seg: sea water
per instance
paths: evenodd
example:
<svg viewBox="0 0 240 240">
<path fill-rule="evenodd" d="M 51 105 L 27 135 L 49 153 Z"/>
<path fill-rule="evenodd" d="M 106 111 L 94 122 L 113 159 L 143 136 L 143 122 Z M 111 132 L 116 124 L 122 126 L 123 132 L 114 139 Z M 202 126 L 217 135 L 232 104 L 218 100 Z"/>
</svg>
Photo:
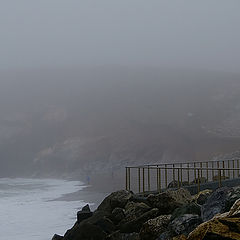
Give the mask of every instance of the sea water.
<svg viewBox="0 0 240 240">
<path fill-rule="evenodd" d="M 86 203 L 80 199 L 77 201 L 52 201 L 64 194 L 75 192 L 85 187 L 79 181 L 70 181 L 46 179 L 22 179 L 24 178 L 10 179 L 6 178 L 2 179 L 0 177 L 0 240 L 51 240 L 53 235 L 56 233 L 62 236 L 66 231 L 66 230 L 72 227 L 76 220 L 76 214 L 77 210 L 84 206 Z"/>
</svg>

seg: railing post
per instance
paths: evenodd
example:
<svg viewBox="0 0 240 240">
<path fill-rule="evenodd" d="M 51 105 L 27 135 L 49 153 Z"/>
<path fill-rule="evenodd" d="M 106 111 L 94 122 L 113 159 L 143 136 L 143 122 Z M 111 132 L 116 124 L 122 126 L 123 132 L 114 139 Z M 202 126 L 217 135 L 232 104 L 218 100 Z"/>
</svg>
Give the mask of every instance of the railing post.
<svg viewBox="0 0 240 240">
<path fill-rule="evenodd" d="M 173 163 L 172 167 L 173 165 L 173 182 L 175 185 L 175 165 Z"/>
<path fill-rule="evenodd" d="M 180 170 L 178 166 L 178 184 L 177 185 L 179 190 L 180 186 Z"/>
<path fill-rule="evenodd" d="M 235 177 L 235 168 L 234 170 L 235 166 L 235 160 L 232 160 L 233 174 L 233 180 Z"/>
<path fill-rule="evenodd" d="M 240 177 L 239 172 L 239 159 L 237 159 L 237 166 L 238 170 L 237 173 L 238 171 L 238 176 L 236 177 Z"/>
<path fill-rule="evenodd" d="M 143 166 L 142 173 L 142 182 L 143 188 L 142 186 L 143 192 L 144 194 L 145 190 L 145 169 Z"/>
<path fill-rule="evenodd" d="M 189 163 L 187 165 L 188 169 L 187 170 L 187 174 L 188 176 L 187 175 L 188 179 L 188 185 L 190 185 L 190 176 Z"/>
<path fill-rule="evenodd" d="M 125 178 L 126 183 L 125 181 L 126 184 L 125 187 L 127 191 L 128 189 L 128 168 L 126 166 L 125 171 L 126 169 L 125 175 L 126 173 L 126 180 Z"/>
<path fill-rule="evenodd" d="M 194 163 L 194 179 L 195 185 L 197 183 L 196 176 L 196 163 Z"/>
<path fill-rule="evenodd" d="M 208 162 L 206 162 L 206 166 L 207 170 L 206 169 L 207 173 L 207 183 L 209 179 L 209 173 L 208 166 Z"/>
<path fill-rule="evenodd" d="M 200 175 L 202 179 L 202 162 L 200 162 L 200 171 L 201 175 Z"/>
<path fill-rule="evenodd" d="M 161 168 L 158 169 L 159 173 L 159 192 L 161 192 Z"/>
<path fill-rule="evenodd" d="M 230 160 L 228 160 L 228 176 L 230 180 Z"/>
<path fill-rule="evenodd" d="M 214 181 L 214 162 L 212 162 L 212 181 Z"/>
<path fill-rule="evenodd" d="M 218 177 L 219 181 L 219 189 L 221 186 L 221 168 L 220 170 L 219 168 L 218 173 L 219 179 Z"/>
<path fill-rule="evenodd" d="M 223 171 L 223 178 L 225 181 L 225 164 L 224 159 L 222 163 Z"/>
<path fill-rule="evenodd" d="M 131 185 L 130 187 L 131 181 L 131 174 L 130 176 L 131 172 L 130 174 L 131 169 L 129 166 L 128 171 L 128 185 L 129 183 L 128 188 L 129 192 L 131 189 Z"/>
<path fill-rule="evenodd" d="M 148 165 L 148 191 L 150 191 L 150 169 Z"/>
<path fill-rule="evenodd" d="M 157 189 L 159 192 L 159 173 L 158 164 L 157 167 Z"/>
<path fill-rule="evenodd" d="M 198 181 L 197 179 L 198 187 L 198 194 L 200 191 L 200 170 L 198 168 Z"/>
<path fill-rule="evenodd" d="M 140 167 L 138 167 L 138 178 L 139 190 L 139 194 L 141 191 L 141 180 L 140 171 Z"/>
<path fill-rule="evenodd" d="M 183 178 L 182 166 L 182 162 L 180 165 L 180 167 L 181 173 L 180 171 L 181 175 L 181 186 L 182 188 Z"/>
<path fill-rule="evenodd" d="M 168 185 L 167 184 L 168 181 L 167 178 L 167 164 L 165 164 L 165 186 L 166 190 Z"/>
</svg>

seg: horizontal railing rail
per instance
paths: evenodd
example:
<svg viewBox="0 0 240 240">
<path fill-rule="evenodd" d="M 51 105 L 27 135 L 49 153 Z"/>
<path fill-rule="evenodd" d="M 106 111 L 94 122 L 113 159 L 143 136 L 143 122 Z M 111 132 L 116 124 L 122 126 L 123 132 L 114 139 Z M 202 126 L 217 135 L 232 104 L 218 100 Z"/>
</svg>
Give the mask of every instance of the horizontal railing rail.
<svg viewBox="0 0 240 240">
<path fill-rule="evenodd" d="M 126 189 L 141 193 L 156 191 L 160 192 L 169 188 L 178 188 L 186 186 L 196 186 L 199 193 L 200 189 L 200 185 L 212 182 L 218 182 L 218 186 L 221 187 L 223 181 L 231 179 L 239 178 L 240 174 L 239 159 L 231 160 L 212 161 L 198 162 L 174 163 L 149 164 L 137 166 L 130 166 L 126 167 Z"/>
</svg>

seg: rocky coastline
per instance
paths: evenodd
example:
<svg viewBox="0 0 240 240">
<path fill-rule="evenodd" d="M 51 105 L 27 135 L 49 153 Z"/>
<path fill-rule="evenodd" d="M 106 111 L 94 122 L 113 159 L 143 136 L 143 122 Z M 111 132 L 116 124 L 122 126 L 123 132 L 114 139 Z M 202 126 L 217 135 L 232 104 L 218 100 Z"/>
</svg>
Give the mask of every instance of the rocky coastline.
<svg viewBox="0 0 240 240">
<path fill-rule="evenodd" d="M 84 208 L 77 213 L 77 221 L 71 229 L 67 230 L 64 236 L 54 235 L 52 240 L 217 240 L 240 240 L 240 186 L 236 187 L 223 187 L 214 191 L 210 190 L 205 190 L 195 195 L 191 195 L 189 191 L 183 188 L 176 190 L 168 190 L 165 192 L 140 195 L 124 190 L 114 192 L 105 198 L 93 213 L 87 204 Z"/>
</svg>

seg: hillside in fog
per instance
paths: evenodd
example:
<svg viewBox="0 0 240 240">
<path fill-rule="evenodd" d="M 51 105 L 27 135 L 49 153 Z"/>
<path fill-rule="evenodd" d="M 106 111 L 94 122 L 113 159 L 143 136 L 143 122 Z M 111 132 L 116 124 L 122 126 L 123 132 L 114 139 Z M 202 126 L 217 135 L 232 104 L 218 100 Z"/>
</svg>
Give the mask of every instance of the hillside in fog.
<svg viewBox="0 0 240 240">
<path fill-rule="evenodd" d="M 124 170 L 124 166 L 140 163 L 203 160 L 209 159 L 219 154 L 232 152 L 239 149 L 240 137 L 240 85 L 239 76 L 227 73 L 215 72 L 173 70 L 165 70 L 150 68 L 135 68 L 106 67 L 106 68 L 38 70 L 38 71 L 1 72 L 0 101 L 0 146 L 1 176 L 17 176 L 26 175 L 31 176 L 80 177 L 84 180 L 87 175 L 91 176 L 106 173 L 111 174 Z"/>
</svg>

